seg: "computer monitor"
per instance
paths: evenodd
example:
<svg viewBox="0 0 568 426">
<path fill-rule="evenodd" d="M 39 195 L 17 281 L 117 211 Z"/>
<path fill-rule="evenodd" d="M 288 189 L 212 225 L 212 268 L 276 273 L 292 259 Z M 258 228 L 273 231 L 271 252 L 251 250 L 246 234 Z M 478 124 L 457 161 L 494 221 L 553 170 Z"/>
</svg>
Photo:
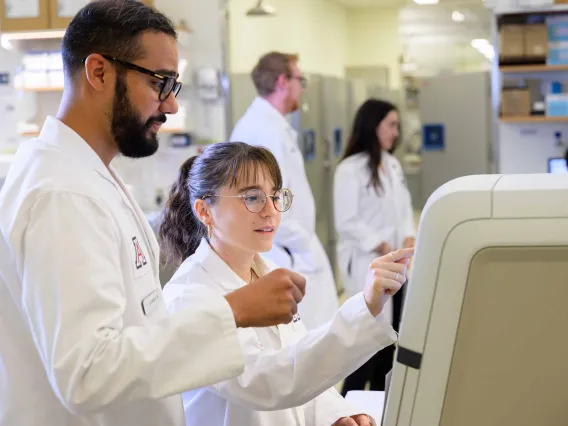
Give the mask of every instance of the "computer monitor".
<svg viewBox="0 0 568 426">
<path fill-rule="evenodd" d="M 568 168 L 566 163 L 566 159 L 562 157 L 554 157 L 548 159 L 548 173 L 568 173 Z"/>
</svg>

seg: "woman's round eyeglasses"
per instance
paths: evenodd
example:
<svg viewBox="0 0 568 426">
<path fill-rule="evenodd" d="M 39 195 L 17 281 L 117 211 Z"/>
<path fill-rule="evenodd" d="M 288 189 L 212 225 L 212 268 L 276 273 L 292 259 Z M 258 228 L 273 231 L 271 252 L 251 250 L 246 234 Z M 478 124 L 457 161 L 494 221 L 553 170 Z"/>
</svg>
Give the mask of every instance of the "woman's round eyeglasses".
<svg viewBox="0 0 568 426">
<path fill-rule="evenodd" d="M 293 196 L 292 192 L 288 189 L 284 188 L 277 191 L 272 195 L 268 195 L 263 191 L 259 189 L 253 189 L 247 190 L 244 194 L 231 196 L 213 195 L 209 195 L 202 197 L 204 200 L 208 198 L 215 197 L 242 198 L 248 211 L 252 213 L 257 213 L 263 210 L 267 202 L 267 198 L 271 198 L 274 206 L 277 211 L 282 212 L 288 211 L 292 204 Z"/>
</svg>

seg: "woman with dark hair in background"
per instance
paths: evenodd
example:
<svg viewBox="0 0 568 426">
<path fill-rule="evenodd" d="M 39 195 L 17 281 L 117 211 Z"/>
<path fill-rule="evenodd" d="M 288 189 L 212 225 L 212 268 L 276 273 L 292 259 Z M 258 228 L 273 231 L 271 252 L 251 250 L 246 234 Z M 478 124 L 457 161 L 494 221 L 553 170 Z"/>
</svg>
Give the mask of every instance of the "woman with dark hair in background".
<svg viewBox="0 0 568 426">
<path fill-rule="evenodd" d="M 370 98 L 358 110 L 344 157 L 337 167 L 334 182 L 334 213 L 336 230 L 338 235 L 338 263 L 347 297 L 360 292 L 365 283 L 369 265 L 375 257 L 385 255 L 394 249 L 415 247 L 415 229 L 410 194 L 407 188 L 402 168 L 399 162 L 393 155 L 400 133 L 400 115 L 394 104 Z M 371 390 L 385 390 L 385 376 L 392 367 L 394 346 L 389 346 L 378 353 L 362 367 L 346 379 L 342 390 L 343 395 L 352 390 L 363 390 L 369 380 Z M 402 307 L 403 292 L 399 292 L 385 308 L 385 313 L 391 322 L 394 329 L 398 331 Z"/>
<path fill-rule="evenodd" d="M 372 271 L 361 292 L 345 302 L 329 323 L 308 332 L 297 314 L 290 325 L 274 327 L 238 329 L 238 335 L 243 349 L 245 368 L 242 375 L 183 395 L 187 426 L 272 426 L 276 425 L 371 426 L 371 419 L 346 402 L 333 386 L 366 362 L 375 352 L 396 342 L 396 334 L 382 313 L 382 308 L 391 295 L 398 291 L 405 280 L 406 267 L 413 249 L 395 251 L 372 262 Z M 278 273 L 276 266 L 258 254 L 270 251 L 282 214 L 291 207 L 293 197 L 291 191 L 282 187 L 282 177 L 276 158 L 266 149 L 237 142 L 212 144 L 200 155 L 187 160 L 181 168 L 178 180 L 173 186 L 165 208 L 160 231 L 160 236 L 164 249 L 181 266 L 164 288 L 164 297 L 171 314 L 193 303 L 195 295 L 217 297 L 250 284 L 271 271 Z"/>
</svg>

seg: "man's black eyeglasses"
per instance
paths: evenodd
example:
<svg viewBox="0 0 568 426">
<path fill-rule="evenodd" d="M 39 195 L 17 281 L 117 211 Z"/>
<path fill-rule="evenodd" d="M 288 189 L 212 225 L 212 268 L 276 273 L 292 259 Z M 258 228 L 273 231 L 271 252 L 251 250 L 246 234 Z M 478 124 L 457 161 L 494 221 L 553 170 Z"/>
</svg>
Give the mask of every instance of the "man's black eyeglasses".
<svg viewBox="0 0 568 426">
<path fill-rule="evenodd" d="M 116 58 L 108 55 L 102 55 L 105 59 L 116 62 L 127 68 L 153 77 L 160 80 L 160 86 L 159 100 L 163 102 L 167 99 L 172 92 L 173 92 L 176 97 L 181 89 L 183 83 L 176 81 L 176 77 L 164 75 L 147 69 L 139 66 Z"/>
</svg>

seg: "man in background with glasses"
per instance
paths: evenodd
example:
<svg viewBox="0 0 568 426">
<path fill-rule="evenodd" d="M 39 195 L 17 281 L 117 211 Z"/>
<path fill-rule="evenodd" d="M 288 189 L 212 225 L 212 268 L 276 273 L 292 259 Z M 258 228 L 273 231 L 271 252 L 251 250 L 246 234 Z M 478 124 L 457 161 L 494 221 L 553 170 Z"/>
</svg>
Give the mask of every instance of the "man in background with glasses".
<svg viewBox="0 0 568 426">
<path fill-rule="evenodd" d="M 0 194 L 0 426 L 181 426 L 185 424 L 180 393 L 234 377 L 243 372 L 243 356 L 236 327 L 268 326 L 291 322 L 304 291 L 305 279 L 290 271 L 276 271 L 226 296 L 211 294 L 189 298 L 181 311 L 170 317 L 167 313 L 158 276 L 159 248 L 151 227 L 127 188 L 109 163 L 119 154 L 134 158 L 151 156 L 158 148 L 157 132 L 167 115 L 177 113 L 176 96 L 182 86 L 177 80 L 178 59 L 176 33 L 171 22 L 163 15 L 135 0 L 94 0 L 80 10 L 67 29 L 62 45 L 65 79 L 63 98 L 57 117 L 48 117 L 38 138 L 21 144 Z"/>
<path fill-rule="evenodd" d="M 273 247 L 266 256 L 281 267 L 292 269 L 306 278 L 307 284 L 305 297 L 299 309 L 302 320 L 308 329 L 313 329 L 331 320 L 338 308 L 337 294 L 332 269 L 325 251 L 316 234 L 316 215 L 314 198 L 305 172 L 303 156 L 298 144 L 298 135 L 285 117 L 299 108 L 302 95 L 307 85 L 307 81 L 298 68 L 298 56 L 279 52 L 270 52 L 260 58 L 252 73 L 252 77 L 258 96 L 236 125 L 230 139 L 268 148 L 276 158 L 283 174 L 283 185 L 291 190 L 294 195 L 294 204 L 283 218 L 275 237 Z"/>
</svg>

